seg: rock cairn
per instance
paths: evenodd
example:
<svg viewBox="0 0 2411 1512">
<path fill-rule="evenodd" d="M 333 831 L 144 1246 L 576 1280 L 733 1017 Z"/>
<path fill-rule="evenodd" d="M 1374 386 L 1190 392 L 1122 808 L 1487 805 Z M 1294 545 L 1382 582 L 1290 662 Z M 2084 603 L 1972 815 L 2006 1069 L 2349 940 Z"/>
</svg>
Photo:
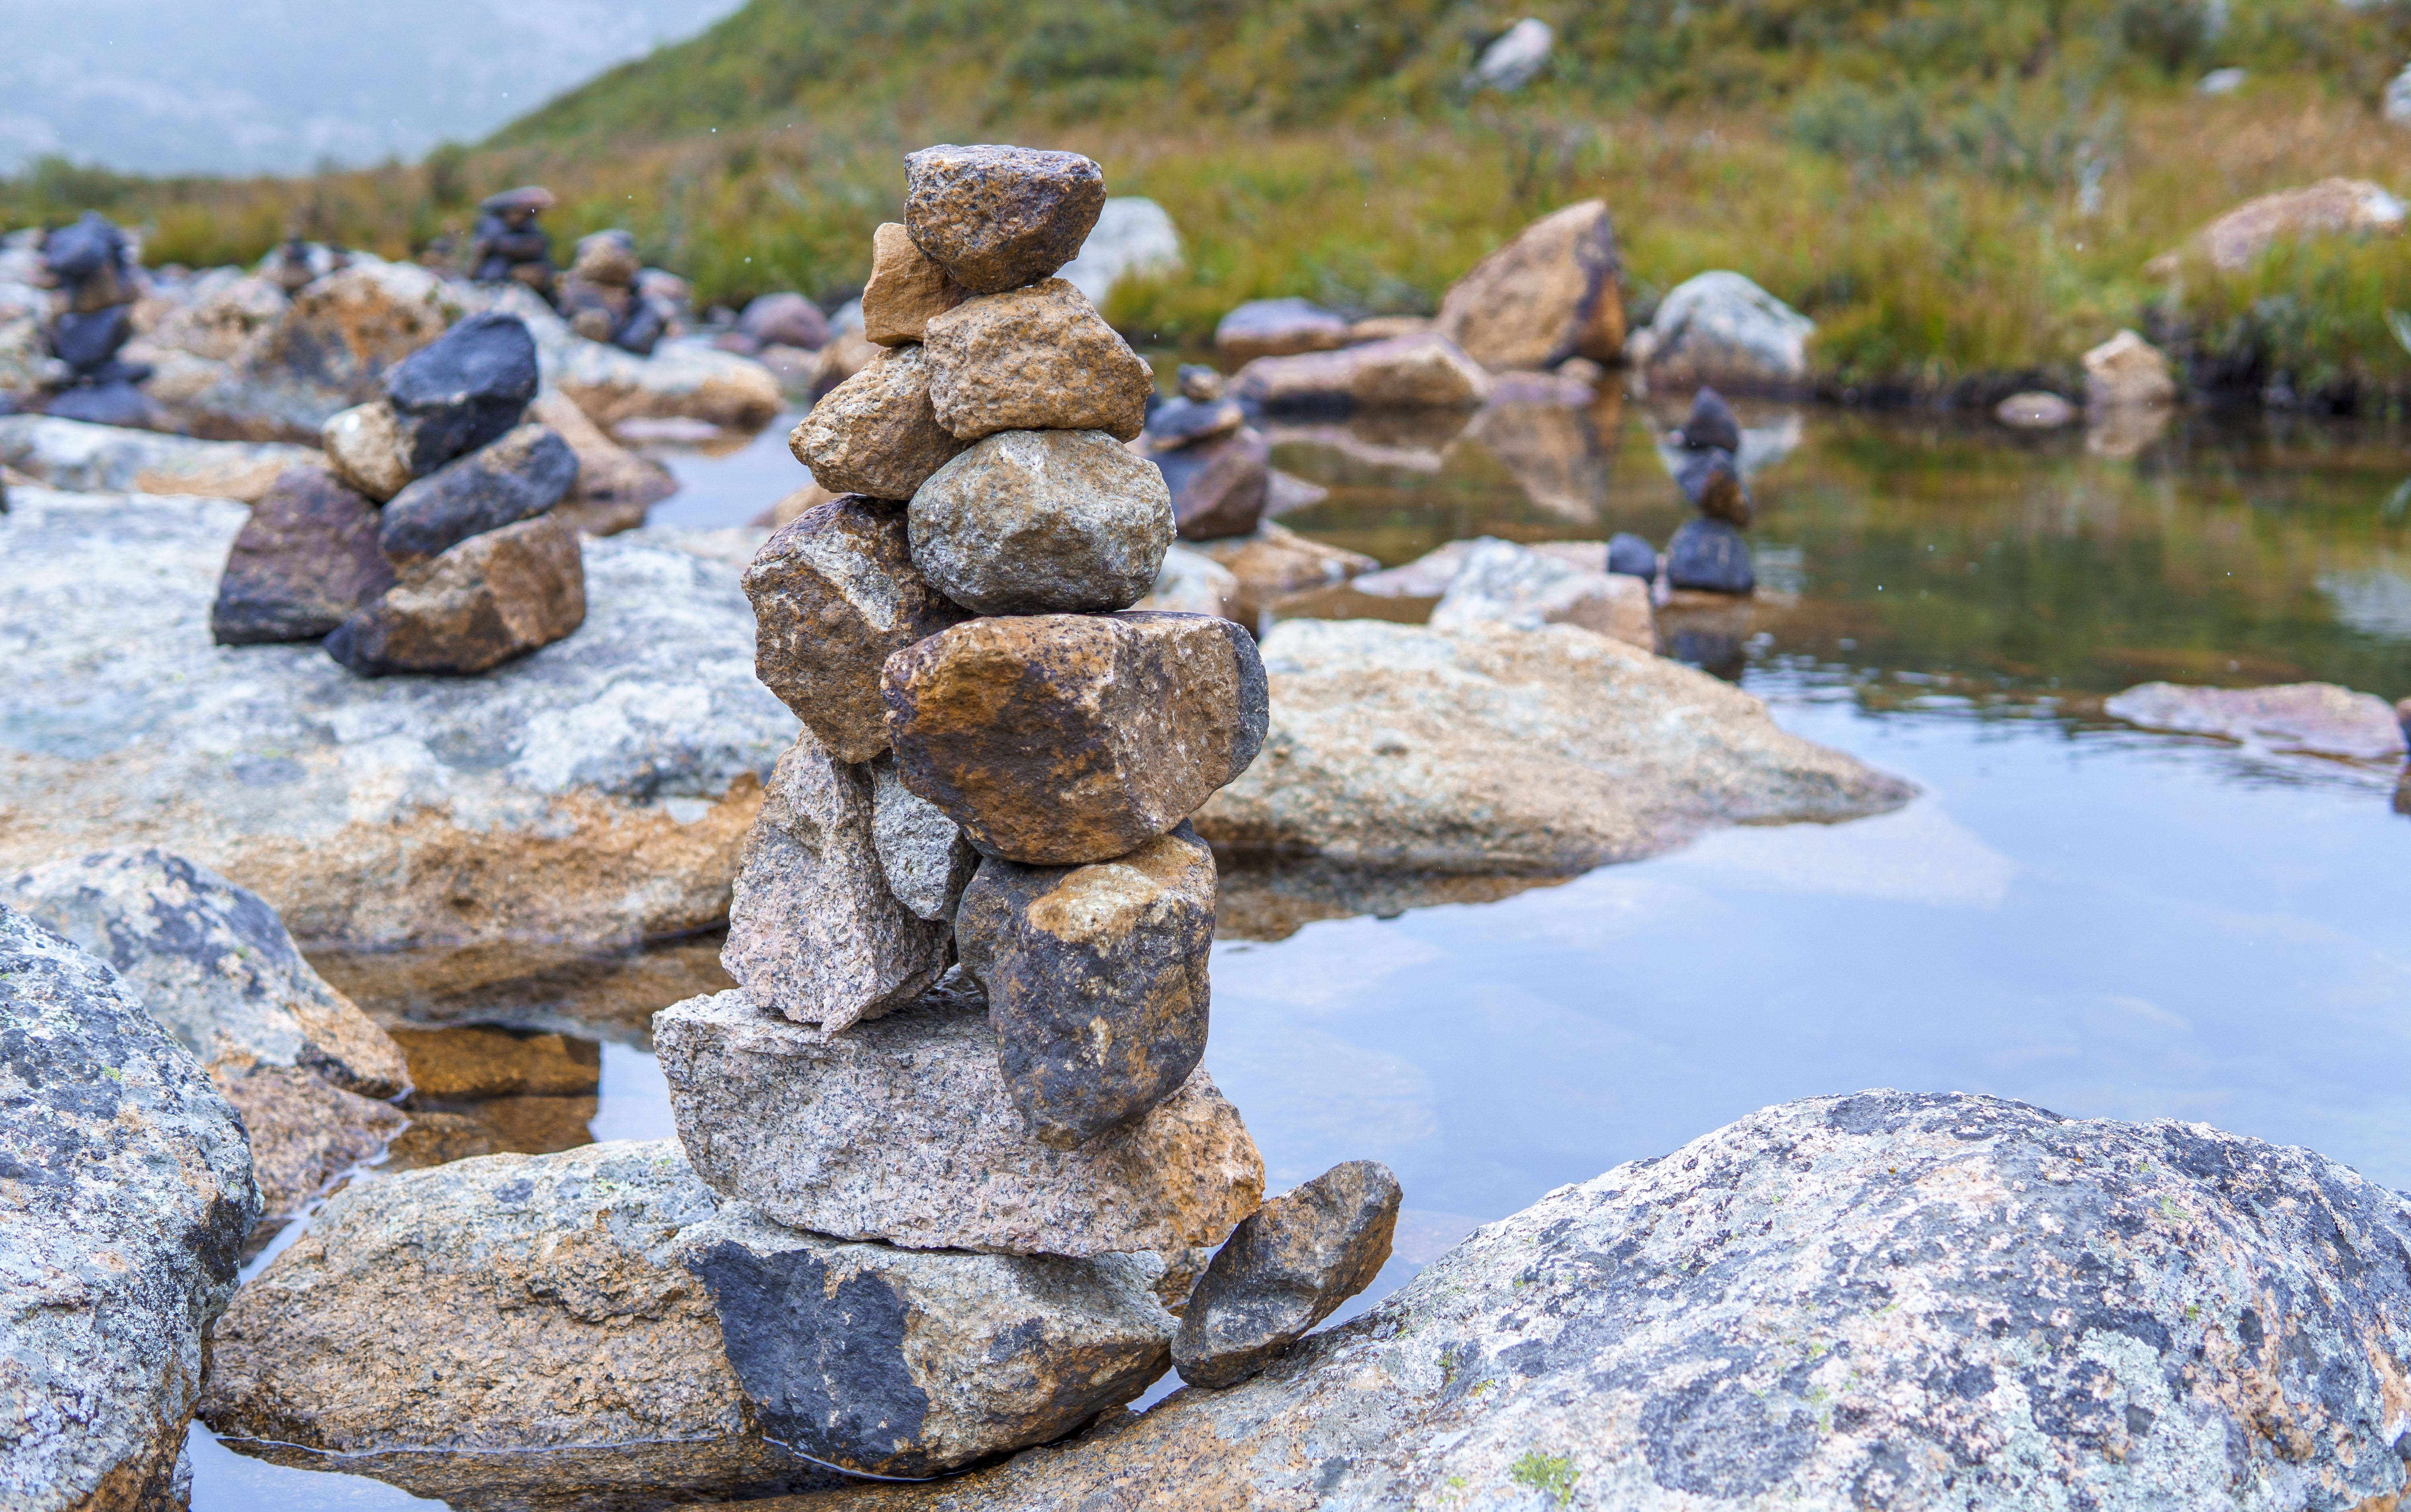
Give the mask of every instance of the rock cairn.
<svg viewBox="0 0 2411 1512">
<path fill-rule="evenodd" d="M 537 217 L 556 204 L 555 196 L 541 186 L 529 185 L 499 193 L 481 201 L 474 231 L 470 261 L 470 276 L 477 282 L 519 282 L 542 295 L 551 295 L 556 269 L 550 255 L 551 237 L 537 223 Z"/>
<path fill-rule="evenodd" d="M 1258 530 L 1268 500 L 1272 478 L 1269 443 L 1249 424 L 1239 403 L 1225 395 L 1222 376 L 1209 366 L 1187 365 L 1178 370 L 1178 396 L 1154 408 L 1147 417 L 1144 446 L 1147 457 L 1162 473 L 1172 498 L 1178 536 L 1187 541 L 1248 535 Z"/>
<path fill-rule="evenodd" d="M 1681 527 L 1667 545 L 1665 568 L 1671 589 L 1736 595 L 1753 593 L 1755 581 L 1748 545 L 1743 532 L 1752 521 L 1752 502 L 1737 460 L 1741 442 L 1740 429 L 1730 405 L 1710 386 L 1697 390 L 1688 419 L 1673 439 L 1678 449 L 1674 478 L 1685 498 L 1701 515 Z"/>
<path fill-rule="evenodd" d="M 671 301 L 642 287 L 643 269 L 631 233 L 615 228 L 590 235 L 578 240 L 574 264 L 559 285 L 557 305 L 575 331 L 588 340 L 616 345 L 641 356 L 649 356 L 679 314 Z"/>
<path fill-rule="evenodd" d="M 66 370 L 45 411 L 54 416 L 107 425 L 140 426 L 153 415 L 153 404 L 135 385 L 151 377 L 151 367 L 121 360 L 118 354 L 134 334 L 131 315 L 139 289 L 132 251 L 123 231 L 98 213 L 88 211 L 78 221 L 48 232 L 42 246 L 43 268 L 58 290 L 59 308 L 47 333 L 51 353 Z"/>
<path fill-rule="evenodd" d="M 552 510 L 576 484 L 579 465 L 566 442 L 548 426 L 522 422 L 539 383 L 535 342 L 519 317 L 493 312 L 471 316 L 385 373 L 385 398 L 333 415 L 322 432 L 329 466 L 289 468 L 257 504 L 231 547 L 211 621 L 219 645 L 324 639 L 329 654 L 358 674 L 482 672 L 572 633 L 586 614 L 582 553 L 577 526 Z"/>
<path fill-rule="evenodd" d="M 881 353 L 796 428 L 793 450 L 832 495 L 769 538 L 744 580 L 759 618 L 757 673 L 806 726 L 778 764 L 736 881 L 724 963 L 740 988 L 672 1006 L 653 1021 L 681 1141 L 696 1173 L 727 1200 L 707 1237 L 681 1243 L 714 1301 L 729 1357 L 768 1434 L 803 1455 L 857 1473 L 920 1477 L 1053 1436 L 1139 1393 L 1170 1361 L 1176 1307 L 1194 1322 L 1180 1354 L 1191 1380 L 1239 1380 L 1371 1281 L 1388 1253 L 1398 1189 L 1385 1170 L 1358 1162 L 1264 1206 L 1262 1161 L 1237 1113 L 1203 1069 L 1218 873 L 1188 817 L 1252 762 L 1268 724 L 1265 675 L 1250 637 L 1220 617 L 1127 611 L 1151 586 L 1176 529 L 1163 474 L 1132 452 L 1153 385 L 1147 367 L 1056 270 L 1074 254 L 1103 203 L 1103 175 L 1087 157 L 999 146 L 941 147 L 911 154 L 906 222 L 879 228 L 863 319 Z M 1187 1301 L 1201 1272 L 1217 1275 L 1210 1303 Z"/>
</svg>

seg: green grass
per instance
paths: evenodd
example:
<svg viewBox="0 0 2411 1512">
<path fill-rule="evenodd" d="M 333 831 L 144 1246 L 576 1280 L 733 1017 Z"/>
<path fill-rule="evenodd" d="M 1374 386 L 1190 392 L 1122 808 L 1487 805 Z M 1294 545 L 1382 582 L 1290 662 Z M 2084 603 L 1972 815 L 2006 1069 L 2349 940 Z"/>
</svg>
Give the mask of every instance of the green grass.
<svg viewBox="0 0 2411 1512">
<path fill-rule="evenodd" d="M 706 303 L 786 287 L 838 297 L 866 276 L 870 228 L 900 212 L 902 153 L 937 139 L 1010 139 L 1091 153 L 1116 191 L 1157 197 L 1184 232 L 1186 269 L 1117 293 L 1108 314 L 1134 335 L 1193 345 L 1240 299 L 1299 293 L 1356 313 L 1425 313 L 1476 258 L 1539 213 L 1595 195 L 1615 209 L 1636 304 L 1710 267 L 1741 269 L 1820 322 L 1811 358 L 1829 389 L 1931 392 L 2034 379 L 2072 386 L 2080 353 L 2127 324 L 2170 341 L 2203 379 L 2392 402 L 2411 394 L 2411 363 L 2385 328 L 2385 309 L 2411 310 L 2401 248 L 2337 239 L 2280 251 L 2242 275 L 2153 281 L 2141 265 L 2241 198 L 2342 172 L 2404 189 L 2403 136 L 2375 120 L 2376 93 L 2411 50 L 2411 2 L 2351 10 L 2331 0 L 2234 0 L 2225 35 L 2204 36 L 2199 5 L 2170 0 L 1735 0 L 1713 6 L 1635 0 L 1539 7 L 1561 33 L 1551 72 L 1520 94 L 1466 96 L 1460 80 L 1482 45 L 1525 10 L 1423 0 L 1381 7 L 1327 0 L 1044 0 L 1033 7 L 986 0 L 757 0 L 703 36 L 599 77 L 474 147 L 444 148 L 423 163 L 290 180 L 129 180 L 51 163 L 0 184 L 0 220 L 62 220 L 88 204 L 148 226 L 151 261 L 249 261 L 289 230 L 401 255 L 467 225 L 475 197 L 519 182 L 545 182 L 562 196 L 557 233 L 626 225 L 649 258 L 690 276 Z M 2229 62 L 2254 70 L 2238 95 L 2206 101 L 2190 85 L 2206 68 Z"/>
</svg>

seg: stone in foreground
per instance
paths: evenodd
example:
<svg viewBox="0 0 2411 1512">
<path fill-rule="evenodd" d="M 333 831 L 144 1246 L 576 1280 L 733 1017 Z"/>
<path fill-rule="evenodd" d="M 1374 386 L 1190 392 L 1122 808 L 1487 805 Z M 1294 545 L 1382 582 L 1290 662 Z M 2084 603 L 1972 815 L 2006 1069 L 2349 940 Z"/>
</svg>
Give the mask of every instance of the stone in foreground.
<svg viewBox="0 0 2411 1512">
<path fill-rule="evenodd" d="M 1268 499 L 1272 475 L 1269 443 L 1253 429 L 1242 428 L 1230 434 L 1148 458 L 1162 473 L 1170 495 L 1178 535 L 1183 540 L 1206 540 L 1246 535 L 1258 529 Z"/>
<path fill-rule="evenodd" d="M 682 1143 L 705 1182 L 793 1228 L 918 1248 L 1082 1257 L 1176 1250 L 1218 1243 L 1261 1201 L 1264 1165 L 1237 1113 L 1201 1068 L 1176 1095 L 1127 1129 L 1068 1152 L 1030 1139 L 1000 1073 L 989 1018 L 977 996 L 944 985 L 917 1002 L 829 1038 L 751 1004 L 742 991 L 694 998 L 656 1013 L 652 1028 Z"/>
<path fill-rule="evenodd" d="M 824 1482 L 824 1472 L 767 1438 L 725 1356 L 710 1295 L 674 1258 L 680 1236 L 712 1217 L 715 1202 L 671 1141 L 600 1143 L 548 1156 L 489 1156 L 356 1185 L 331 1199 L 311 1226 L 243 1290 L 216 1330 L 203 1418 L 232 1449 L 283 1464 L 375 1476 L 461 1508 L 667 1506 L 704 1497 L 759 1496 Z"/>
<path fill-rule="evenodd" d="M 872 835 L 881 869 L 897 899 L 922 920 L 952 922 L 961 894 L 981 861 L 954 821 L 942 811 L 903 786 L 891 757 L 884 757 L 871 764 L 874 784 Z"/>
<path fill-rule="evenodd" d="M 1667 582 L 1672 589 L 1741 596 L 1751 594 L 1755 589 L 1754 571 L 1747 543 L 1741 531 L 1726 519 L 1705 516 L 1687 521 L 1668 543 L 1665 562 Z"/>
<path fill-rule="evenodd" d="M 1093 161 L 1080 154 L 998 145 L 940 145 L 907 154 L 906 227 L 913 241 L 962 288 L 973 295 L 999 293 L 1047 278 L 1076 255 L 1104 206 L 1103 172 Z"/>
<path fill-rule="evenodd" d="M 468 539 L 543 514 L 564 497 L 577 479 L 577 461 L 564 441 L 548 428 L 533 424 L 519 427 L 482 449 L 452 461 L 404 487 L 383 507 L 380 544 L 397 566 L 426 560 Z"/>
<path fill-rule="evenodd" d="M 1611 219 L 1605 202 L 1594 199 L 1569 206 L 1539 220 L 1485 257 L 1446 292 L 1436 328 L 1483 366 L 1495 371 L 1551 368 L 1572 356 L 1611 364 L 1620 356 L 1625 331 L 1620 259 Z"/>
<path fill-rule="evenodd" d="M 791 434 L 790 448 L 822 486 L 836 494 L 857 493 L 883 500 L 908 501 L 925 481 L 967 446 L 939 423 L 930 401 L 930 372 L 924 347 L 917 344 L 887 349 L 820 400 Z"/>
<path fill-rule="evenodd" d="M 889 655 L 966 618 L 965 612 L 932 588 L 912 560 L 905 509 L 897 503 L 851 495 L 813 507 L 779 530 L 757 552 L 743 579 L 757 619 L 755 667 L 760 680 L 788 705 L 839 761 L 864 763 L 886 749 L 888 739 L 880 691 L 880 673 Z"/>
<path fill-rule="evenodd" d="M 925 339 L 931 376 L 930 397 L 938 420 L 959 439 L 970 441 L 1011 429 L 1102 430 L 1125 443 L 1138 436 L 1146 422 L 1146 402 L 1154 390 L 1152 371 L 1072 284 L 1049 278 L 1029 287 L 970 299 L 928 320 Z"/>
<path fill-rule="evenodd" d="M 1172 504 L 1161 473 L 1102 430 L 1012 430 L 989 436 L 941 468 L 913 497 L 909 514 L 912 560 L 944 596 L 983 615 L 1035 615 L 1124 609 L 1147 593 L 1175 531 Z"/>
<path fill-rule="evenodd" d="M 986 859 L 963 894 L 955 925 L 963 968 L 986 993 L 1001 1077 L 1031 1136 L 1050 1147 L 1071 1149 L 1131 1123 L 1179 1090 L 1202 1059 L 1208 1031 L 1208 961 L 1215 927 L 1216 871 L 1212 851 L 1185 821 L 1169 834 L 1116 860 L 1069 867 L 1037 867 Z"/>
<path fill-rule="evenodd" d="M 676 1257 L 708 1291 L 717 1314 L 723 1349 L 766 1437 L 826 1464 L 867 1475 L 919 1478 L 1056 1437 L 1137 1396 L 1165 1368 L 1172 1320 L 1147 1287 L 1151 1272 L 1137 1257 L 1105 1256 L 1084 1259 L 932 1252 L 833 1240 L 777 1226 L 738 1202 L 679 1234 Z"/>
<path fill-rule="evenodd" d="M 860 297 L 865 339 L 886 347 L 922 342 L 929 320 L 961 303 L 966 293 L 913 243 L 904 225 L 885 222 L 874 230 L 872 270 Z"/>
<path fill-rule="evenodd" d="M 424 477 L 453 459 L 483 448 L 519 424 L 525 407 L 535 397 L 539 379 L 537 348 L 526 325 L 515 315 L 498 311 L 469 314 L 431 342 L 408 355 L 386 372 L 382 384 L 399 432 L 408 472 Z"/>
<path fill-rule="evenodd" d="M 2399 761 L 2405 753 L 2405 724 L 2382 698 L 2330 684 L 2301 683 L 2249 689 L 2223 689 L 2153 682 L 2127 689 L 2105 701 L 2104 711 L 2113 718 L 2149 729 L 2219 737 L 2271 750 L 2305 752 L 2366 761 Z"/>
<path fill-rule="evenodd" d="M 1175 1362 L 1184 1381 L 1194 1386 L 1227 1388 L 1253 1375 L 1344 1302 L 1369 1287 L 1389 1258 L 1401 1198 L 1400 1185 L 1385 1165 L 1363 1160 L 1347 1162 L 1267 1202 L 1235 1229 L 1190 1294 L 1175 1345 Z"/>
<path fill-rule="evenodd" d="M 1778 729 L 1760 701 L 1713 677 L 1603 636 L 1561 625 L 1528 632 L 1484 624 L 1446 631 L 1371 621 L 1283 620 L 1265 637 L 1263 653 L 1271 689 L 1272 722 L 1261 759 L 1194 818 L 1197 831 L 1219 849 L 1317 854 L 1353 865 L 1480 874 L 1559 875 L 1659 853 L 1718 823 L 1842 821 L 1897 808 L 1916 792 L 1911 785 Z"/>
<path fill-rule="evenodd" d="M 1481 1229 L 1363 1317 L 1302 1342 L 1255 1379 L 1225 1392 L 1191 1391 L 999 1468 L 934 1487 L 852 1489 L 821 1504 L 829 1512 L 935 1512 L 1128 1505 L 1129 1488 L 1176 1485 L 1189 1505 L 1221 1507 L 1578 1507 L 1645 1512 L 1875 1506 L 2008 1512 L 2082 1507 L 2256 1512 L 2384 1507 L 2404 1490 L 2400 1361 L 2411 1357 L 2410 1200 L 2316 1155 L 2186 1124 L 2076 1121 L 1993 1098 L 1883 1091 L 1788 1103 L 1753 1114 L 1672 1155 L 1620 1167 Z"/>
<path fill-rule="evenodd" d="M 363 676 L 415 673 L 479 674 L 566 637 L 582 625 L 587 608 L 579 532 L 566 520 L 544 516 L 472 536 L 418 568 L 369 606 L 343 622 L 324 643 L 329 655 Z"/>
<path fill-rule="evenodd" d="M 211 617 L 212 638 L 221 647 L 320 639 L 394 584 L 394 571 L 380 548 L 380 518 L 373 503 L 320 466 L 289 467 L 254 508 L 229 551 Z"/>
<path fill-rule="evenodd" d="M 1253 641 L 1240 626 L 1217 617 L 1141 612 L 1104 617 L 1059 615 L 972 620 L 896 654 L 883 677 L 892 743 L 904 784 L 950 815 L 983 854 L 1036 865 L 1067 865 L 1113 859 L 1166 833 L 1249 767 L 1262 741 L 1267 716 L 1263 668 Z"/>
<path fill-rule="evenodd" d="M 243 1126 L 198 1065 L 145 1010 L 135 991 L 106 965 L 21 914 L 0 907 L 0 1156 L 7 1199 L 0 1203 L 0 1503 L 17 1512 L 83 1512 L 181 1506 L 173 1483 L 188 1421 L 202 1387 L 204 1338 L 234 1291 L 240 1245 L 260 1210 Z"/>
<path fill-rule="evenodd" d="M 413 481 L 408 441 L 389 402 L 381 400 L 345 410 L 329 418 L 321 429 L 321 441 L 329 464 L 344 484 L 379 505 L 388 501 Z"/>
<path fill-rule="evenodd" d="M 946 926 L 916 915 L 890 891 L 875 838 L 874 784 L 870 768 L 835 762 L 807 731 L 781 759 L 747 846 L 734 889 L 722 963 L 755 1003 L 833 1034 L 914 998 L 938 980 L 947 965 Z"/>
</svg>

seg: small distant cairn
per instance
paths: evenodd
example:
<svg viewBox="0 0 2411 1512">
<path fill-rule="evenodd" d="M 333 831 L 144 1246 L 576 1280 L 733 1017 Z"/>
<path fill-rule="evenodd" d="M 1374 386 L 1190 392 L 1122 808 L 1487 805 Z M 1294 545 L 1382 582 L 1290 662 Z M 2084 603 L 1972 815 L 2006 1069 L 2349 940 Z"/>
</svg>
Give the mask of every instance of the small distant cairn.
<svg viewBox="0 0 2411 1512">
<path fill-rule="evenodd" d="M 1729 403 L 1710 386 L 1698 390 L 1686 422 L 1673 437 L 1680 453 L 1675 480 L 1685 498 L 1701 515 L 1680 528 L 1667 546 L 1665 568 L 1669 589 L 1734 595 L 1754 593 L 1755 580 L 1748 544 L 1743 533 L 1753 520 L 1752 502 L 1738 462 L 1742 433 Z"/>
<path fill-rule="evenodd" d="M 1218 617 L 1127 611 L 1148 590 L 1175 531 L 1162 473 L 1131 451 L 1153 387 L 1148 368 L 1056 271 L 1075 254 L 1103 202 L 1103 174 L 1087 157 L 1001 146 L 939 146 L 910 154 L 906 222 L 879 226 L 863 321 L 880 354 L 796 428 L 792 449 L 834 497 L 770 537 L 744 577 L 758 620 L 757 674 L 806 727 L 778 763 L 737 877 L 723 961 L 740 987 L 665 1009 L 653 1026 L 682 1141 L 697 1172 L 728 1200 L 694 1242 L 733 1363 L 767 1432 L 805 1455 L 860 1474 L 921 1477 L 1060 1434 L 1134 1396 L 1172 1360 L 1193 1385 L 1241 1381 L 1372 1280 L 1388 1254 L 1400 1193 L 1386 1169 L 1352 1161 L 1265 1204 L 1261 1156 L 1204 1068 L 1218 870 L 1188 817 L 1251 762 L 1268 728 L 1265 675 L 1249 635 Z M 904 1348 L 909 1316 L 968 1306 L 989 1315 L 973 1336 L 935 1359 Z"/>
<path fill-rule="evenodd" d="M 579 240 L 573 267 L 558 286 L 557 306 L 577 334 L 591 341 L 616 345 L 641 356 L 650 354 L 679 315 L 679 303 L 648 284 L 661 277 L 647 278 L 631 234 L 623 229 L 607 229 Z"/>
<path fill-rule="evenodd" d="M 154 413 L 151 401 L 135 385 L 151 377 L 150 366 L 120 360 L 118 354 L 133 335 L 132 306 L 139 292 L 138 272 L 125 233 L 97 212 L 86 211 L 78 221 L 48 232 L 42 246 L 43 266 L 57 288 L 60 306 L 47 332 L 51 352 L 67 372 L 44 408 L 53 416 L 117 426 L 144 426 Z"/>
<path fill-rule="evenodd" d="M 551 237 L 537 222 L 537 216 L 555 206 L 555 196 L 545 187 L 529 185 L 496 194 L 479 203 L 470 254 L 470 277 L 478 282 L 518 282 L 549 298 L 557 270 L 550 255 Z"/>
</svg>

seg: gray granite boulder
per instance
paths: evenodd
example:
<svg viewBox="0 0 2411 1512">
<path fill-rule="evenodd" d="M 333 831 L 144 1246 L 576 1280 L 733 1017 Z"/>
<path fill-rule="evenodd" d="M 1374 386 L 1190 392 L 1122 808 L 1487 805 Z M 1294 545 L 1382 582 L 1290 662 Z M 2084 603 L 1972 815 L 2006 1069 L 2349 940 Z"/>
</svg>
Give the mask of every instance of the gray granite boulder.
<svg viewBox="0 0 2411 1512">
<path fill-rule="evenodd" d="M 587 631 L 477 678 L 357 678 L 313 646 L 212 647 L 208 621 L 219 568 L 246 512 L 224 502 L 67 495 L 19 487 L 0 525 L 0 648 L 11 674 L 0 682 L 0 869 L 120 845 L 151 843 L 190 858 L 264 897 L 306 951 L 458 950 L 509 942 L 518 971 L 547 947 L 573 950 L 704 928 L 723 919 L 739 849 L 760 804 L 761 783 L 797 729 L 793 716 L 753 677 L 752 616 L 732 565 L 682 548 L 686 536 L 635 531 L 586 545 Z"/>
<path fill-rule="evenodd" d="M 912 496 L 909 519 L 912 560 L 930 584 L 953 602 L 984 615 L 1033 615 L 1125 609 L 1148 592 L 1176 531 L 1171 499 L 1161 473 L 1103 430 L 1019 430 L 990 434 L 936 471 Z"/>
<path fill-rule="evenodd" d="M 975 1507 L 1116 1505 L 1114 1487 L 1175 1483 L 1193 1506 L 1568 1506 L 1634 1512 L 1846 1507 L 2255 1512 L 2385 1507 L 2405 1490 L 2402 1361 L 2411 1356 L 2411 1200 L 2318 1156 L 2194 1125 L 2073 1120 L 1994 1098 L 1877 1091 L 1769 1107 L 1664 1156 L 1627 1164 L 1479 1230 L 1361 1318 L 1301 1342 L 1255 1379 L 1224 1392 L 1189 1391 L 1076 1439 L 940 1487 L 846 1491 L 830 1512 L 956 1512 Z"/>
<path fill-rule="evenodd" d="M 919 1478 L 1060 1435 L 1138 1395 L 1165 1369 L 1172 1319 L 1149 1289 L 1156 1270 L 1132 1256 L 1081 1259 L 933 1252 L 833 1240 L 775 1225 L 739 1202 L 680 1233 L 676 1255 L 708 1290 L 716 1310 L 725 1354 L 767 1436 L 821 1461 L 865 1474 Z"/>
<path fill-rule="evenodd" d="M 38 414 L 0 415 L 0 463 L 40 484 L 68 491 L 197 495 L 254 502 L 260 499 L 287 467 L 317 458 L 310 448 L 285 443 L 208 441 Z"/>
<path fill-rule="evenodd" d="M 23 915 L 0 907 L 0 1505 L 26 1512 L 180 1506 L 173 1482 L 188 1422 L 201 1389 L 205 1337 L 233 1293 L 240 1247 L 260 1208 L 242 1124 L 197 1061 L 145 1011 L 138 996 L 110 967 Z"/>
<path fill-rule="evenodd" d="M 1045 279 L 1076 256 L 1105 204 L 1103 175 L 1096 163 L 1081 154 L 999 145 L 956 146 L 938 145 L 908 154 L 905 225 L 912 241 L 971 295 L 994 294 Z"/>
<path fill-rule="evenodd" d="M 952 921 L 960 896 L 981 859 L 960 829 L 944 812 L 903 785 L 892 757 L 884 754 L 870 764 L 873 780 L 872 844 L 890 892 L 920 919 Z"/>
<path fill-rule="evenodd" d="M 1224 1388 L 1249 1377 L 1350 1299 L 1370 1287 L 1390 1257 L 1402 1192 L 1394 1175 L 1377 1161 L 1349 1161 L 1268 1201 L 1236 1228 L 1190 1291 L 1175 1345 L 1175 1359 L 1183 1380 L 1192 1385 Z"/>
</svg>

